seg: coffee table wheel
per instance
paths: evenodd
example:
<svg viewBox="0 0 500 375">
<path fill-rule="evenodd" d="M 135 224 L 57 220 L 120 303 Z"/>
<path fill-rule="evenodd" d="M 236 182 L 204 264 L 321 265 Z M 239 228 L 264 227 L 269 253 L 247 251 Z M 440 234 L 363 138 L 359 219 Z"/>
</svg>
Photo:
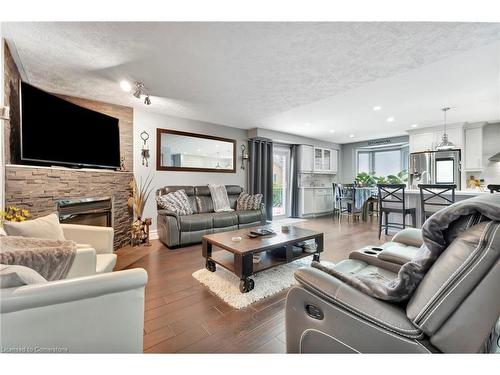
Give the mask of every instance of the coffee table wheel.
<svg viewBox="0 0 500 375">
<path fill-rule="evenodd" d="M 255 286 L 254 280 L 250 279 L 251 278 L 245 278 L 247 279 L 242 279 L 240 282 L 239 289 L 241 293 L 246 293 L 254 289 L 254 284 Z"/>
<path fill-rule="evenodd" d="M 319 253 L 315 253 L 313 256 L 313 261 L 319 262 L 320 260 L 320 255 Z"/>
<path fill-rule="evenodd" d="M 207 259 L 206 262 L 206 268 L 211 272 L 215 272 L 216 270 L 216 264 L 213 260 L 209 259 Z"/>
</svg>

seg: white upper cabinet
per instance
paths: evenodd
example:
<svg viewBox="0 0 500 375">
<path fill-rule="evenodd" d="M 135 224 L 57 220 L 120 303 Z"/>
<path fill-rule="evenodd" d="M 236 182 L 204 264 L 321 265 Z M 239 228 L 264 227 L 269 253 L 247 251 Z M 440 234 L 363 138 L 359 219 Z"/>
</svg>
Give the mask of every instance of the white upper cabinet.
<svg viewBox="0 0 500 375">
<path fill-rule="evenodd" d="M 314 148 L 314 173 L 336 173 L 338 169 L 338 152 L 337 150 L 321 148 Z"/>
<path fill-rule="evenodd" d="M 444 128 L 443 126 L 410 131 L 409 134 L 410 153 L 428 151 L 436 150 L 436 147 L 441 143 L 444 132 Z M 454 143 L 457 149 L 461 149 L 464 145 L 463 138 L 463 125 L 452 125 L 447 128 L 448 140 L 453 143 Z"/>
<path fill-rule="evenodd" d="M 318 148 L 306 145 L 300 145 L 298 154 L 299 162 L 299 173 L 337 173 L 338 169 L 338 150 L 322 148 Z"/>
<path fill-rule="evenodd" d="M 299 164 L 299 172 L 302 173 L 312 173 L 314 168 L 313 169 L 314 157 L 314 149 L 312 146 L 304 145 L 300 145 L 299 148 L 298 157 L 299 161 L 298 166 Z"/>
<path fill-rule="evenodd" d="M 410 153 L 418 152 L 427 151 L 433 150 L 434 144 L 434 138 L 435 136 L 433 132 L 428 132 L 430 133 L 425 133 L 411 134 L 409 138 L 410 149 Z"/>
<path fill-rule="evenodd" d="M 483 130 L 482 126 L 474 126 L 476 127 L 465 128 L 465 171 L 479 171 L 483 169 Z"/>
</svg>

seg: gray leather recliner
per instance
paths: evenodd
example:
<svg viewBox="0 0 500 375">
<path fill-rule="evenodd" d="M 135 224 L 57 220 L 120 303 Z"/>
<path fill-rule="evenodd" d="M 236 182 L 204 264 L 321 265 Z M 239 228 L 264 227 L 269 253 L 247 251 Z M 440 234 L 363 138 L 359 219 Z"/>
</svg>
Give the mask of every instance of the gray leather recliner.
<svg viewBox="0 0 500 375">
<path fill-rule="evenodd" d="M 500 222 L 484 222 L 470 228 L 453 241 L 439 257 L 427 273 L 410 300 L 404 304 L 389 303 L 372 297 L 319 270 L 312 268 L 304 268 L 297 271 L 295 277 L 300 283 L 289 291 L 286 308 L 286 324 L 287 352 L 292 353 L 429 353 L 437 352 L 456 353 L 476 353 L 492 350 L 485 345 L 490 335 L 496 337 L 493 328 L 500 315 Z M 370 260 L 349 259 L 335 265 L 336 270 L 345 273 L 362 273 L 373 272 L 395 279 L 397 270 L 389 270 L 367 262 Z M 480 254 L 477 250 L 481 241 L 488 245 Z M 483 239 L 488 225 L 488 239 Z"/>
<path fill-rule="evenodd" d="M 236 211 L 226 212 L 214 212 L 214 207 L 209 188 L 206 186 L 167 186 L 157 190 L 156 195 L 164 195 L 181 189 L 185 190 L 193 210 L 193 214 L 181 216 L 157 206 L 157 213 L 158 235 L 161 242 L 170 248 L 202 242 L 201 241 L 203 235 L 238 229 L 241 228 L 262 225 L 266 224 L 266 213 L 263 203 L 259 210 Z M 231 209 L 236 209 L 236 201 L 243 189 L 242 187 L 235 185 L 226 185 L 226 187 Z"/>
</svg>

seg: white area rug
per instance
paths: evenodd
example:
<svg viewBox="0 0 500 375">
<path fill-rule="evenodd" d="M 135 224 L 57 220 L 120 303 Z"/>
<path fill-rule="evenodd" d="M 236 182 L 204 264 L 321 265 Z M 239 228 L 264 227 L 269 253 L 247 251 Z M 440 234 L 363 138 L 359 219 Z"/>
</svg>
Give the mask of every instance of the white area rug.
<svg viewBox="0 0 500 375">
<path fill-rule="evenodd" d="M 243 308 L 259 300 L 277 293 L 287 288 L 296 283 L 293 274 L 299 267 L 310 266 L 312 259 L 312 255 L 293 262 L 269 269 L 256 274 L 251 277 L 255 282 L 255 286 L 253 290 L 247 293 L 241 293 L 239 290 L 240 279 L 232 273 L 217 264 L 217 272 L 211 272 L 204 268 L 194 272 L 192 276 L 211 290 L 215 294 L 231 306 L 237 309 Z"/>
</svg>

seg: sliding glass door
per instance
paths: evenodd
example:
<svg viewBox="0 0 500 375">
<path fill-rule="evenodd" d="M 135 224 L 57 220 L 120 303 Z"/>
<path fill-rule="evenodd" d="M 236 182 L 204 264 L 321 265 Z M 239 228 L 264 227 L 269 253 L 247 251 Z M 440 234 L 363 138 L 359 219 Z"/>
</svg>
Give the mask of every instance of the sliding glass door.
<svg viewBox="0 0 500 375">
<path fill-rule="evenodd" d="M 289 204 L 290 190 L 289 186 L 290 166 L 290 147 L 274 145 L 273 152 L 273 219 L 277 219 L 287 217 L 290 209 Z"/>
</svg>

